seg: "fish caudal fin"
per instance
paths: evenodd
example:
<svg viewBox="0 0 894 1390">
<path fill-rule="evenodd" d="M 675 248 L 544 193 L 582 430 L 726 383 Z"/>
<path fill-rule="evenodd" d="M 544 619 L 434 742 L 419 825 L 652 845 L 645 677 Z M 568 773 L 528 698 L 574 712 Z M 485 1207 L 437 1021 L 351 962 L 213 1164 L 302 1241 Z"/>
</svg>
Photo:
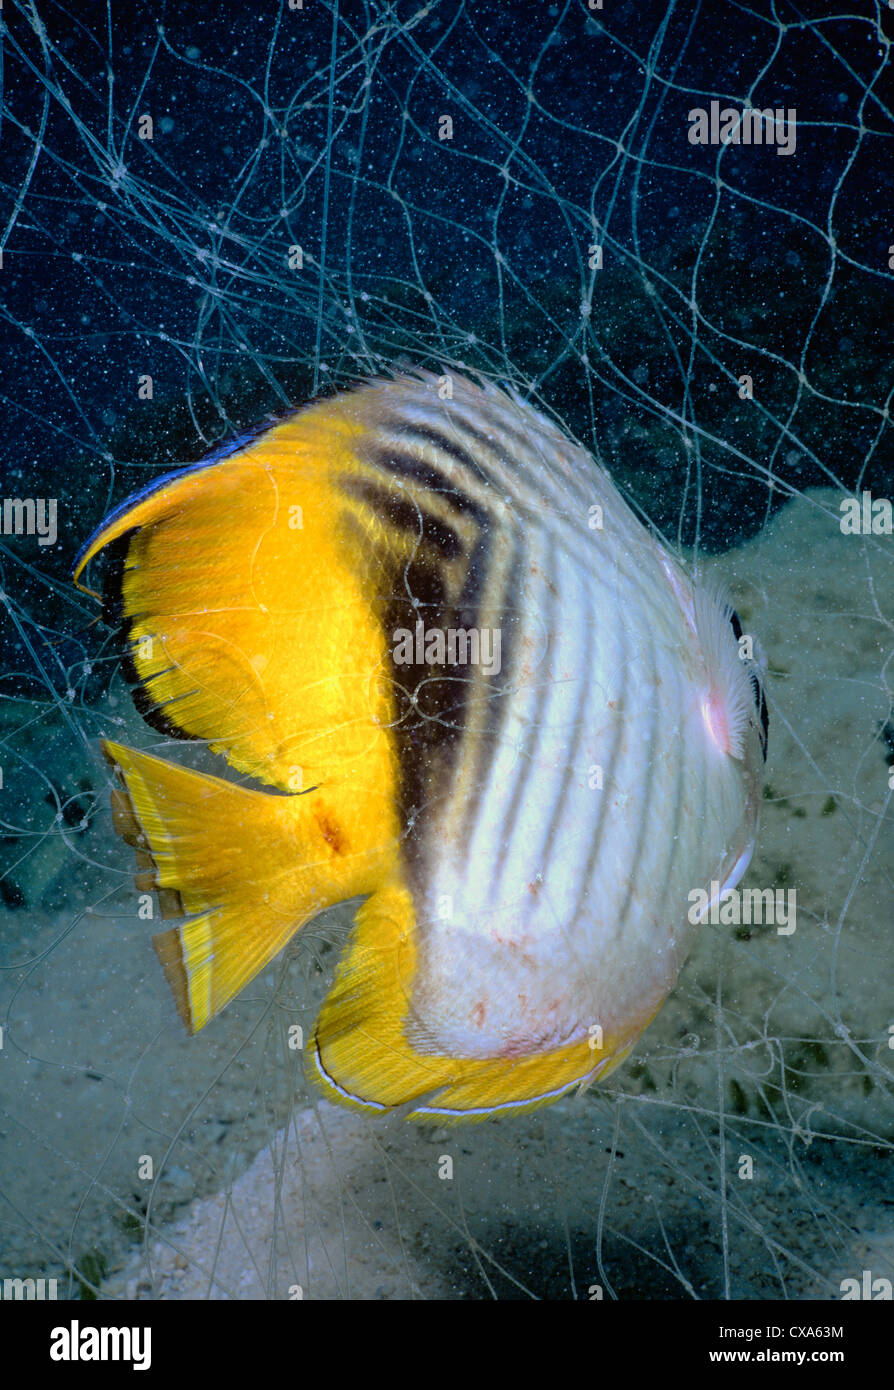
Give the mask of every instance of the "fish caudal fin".
<svg viewBox="0 0 894 1390">
<path fill-rule="evenodd" d="M 105 740 L 103 750 L 122 778 L 123 787 L 112 800 L 117 831 L 138 849 L 137 888 L 158 891 L 162 915 L 187 914 L 189 921 L 155 937 L 154 943 L 183 1021 L 191 1033 L 200 1030 L 281 950 L 298 928 L 331 904 L 373 890 L 381 875 L 384 847 L 349 841 L 336 795 L 326 796 L 320 789 L 290 797 L 244 788 Z"/>
</svg>

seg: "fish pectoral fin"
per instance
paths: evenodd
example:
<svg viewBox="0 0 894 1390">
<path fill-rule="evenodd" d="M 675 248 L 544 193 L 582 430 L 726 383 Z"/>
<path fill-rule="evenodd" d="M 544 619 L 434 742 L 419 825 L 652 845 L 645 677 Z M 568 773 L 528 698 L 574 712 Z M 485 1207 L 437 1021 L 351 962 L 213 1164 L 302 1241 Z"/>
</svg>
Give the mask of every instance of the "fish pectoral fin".
<svg viewBox="0 0 894 1390">
<path fill-rule="evenodd" d="M 241 787 L 106 740 L 102 748 L 123 782 L 113 802 L 117 830 L 138 849 L 137 889 L 158 891 L 163 911 L 179 910 L 192 919 L 156 937 L 155 945 L 183 1021 L 191 1033 L 199 1030 L 269 963 L 301 926 L 333 903 L 374 890 L 392 850 L 386 838 L 376 838 L 368 823 L 344 814 L 343 798 L 318 791 L 290 797 Z"/>
</svg>

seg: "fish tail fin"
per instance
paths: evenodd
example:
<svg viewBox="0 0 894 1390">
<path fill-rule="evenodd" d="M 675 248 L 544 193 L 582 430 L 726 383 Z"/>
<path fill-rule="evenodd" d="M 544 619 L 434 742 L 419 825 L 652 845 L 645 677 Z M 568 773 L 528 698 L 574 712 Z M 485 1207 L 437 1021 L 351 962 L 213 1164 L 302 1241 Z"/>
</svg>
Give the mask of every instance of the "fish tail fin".
<svg viewBox="0 0 894 1390">
<path fill-rule="evenodd" d="M 335 902 L 374 889 L 378 870 L 374 853 L 350 854 L 337 811 L 317 789 L 302 795 L 284 796 L 245 788 L 105 740 L 102 749 L 123 783 L 112 797 L 116 831 L 138 850 L 137 889 L 157 892 L 163 916 L 186 915 L 190 920 L 155 937 L 153 941 L 183 1022 L 191 1033 L 197 1032 L 263 969 L 304 923 Z"/>
</svg>

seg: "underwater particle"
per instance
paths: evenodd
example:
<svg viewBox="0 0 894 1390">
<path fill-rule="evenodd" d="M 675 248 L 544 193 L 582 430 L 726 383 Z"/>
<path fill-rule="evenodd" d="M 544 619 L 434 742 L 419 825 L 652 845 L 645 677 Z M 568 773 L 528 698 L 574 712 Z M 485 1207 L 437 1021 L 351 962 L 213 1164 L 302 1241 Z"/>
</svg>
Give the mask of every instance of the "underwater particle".
<svg viewBox="0 0 894 1390">
<path fill-rule="evenodd" d="M 731 889 L 748 866 L 756 833 L 767 724 L 759 666 L 739 658 L 736 612 L 716 588 L 694 579 L 629 509 L 605 472 L 533 407 L 495 387 L 418 371 L 320 401 L 149 487 L 115 510 L 80 552 L 75 579 L 102 548 L 120 541 L 127 557 L 111 578 L 127 628 L 128 660 L 143 718 L 169 735 L 206 740 L 236 771 L 279 794 L 198 773 L 113 742 L 103 745 L 122 783 L 114 796 L 116 829 L 138 849 L 138 891 L 157 890 L 164 914 L 187 918 L 154 941 L 186 1028 L 202 1029 L 319 911 L 352 897 L 365 897 L 308 1050 L 315 1077 L 331 1098 L 378 1111 L 408 1104 L 412 1119 L 458 1119 L 529 1108 L 606 1075 L 625 1058 L 672 988 L 698 928 L 685 911 L 693 888 L 715 880 Z"/>
</svg>

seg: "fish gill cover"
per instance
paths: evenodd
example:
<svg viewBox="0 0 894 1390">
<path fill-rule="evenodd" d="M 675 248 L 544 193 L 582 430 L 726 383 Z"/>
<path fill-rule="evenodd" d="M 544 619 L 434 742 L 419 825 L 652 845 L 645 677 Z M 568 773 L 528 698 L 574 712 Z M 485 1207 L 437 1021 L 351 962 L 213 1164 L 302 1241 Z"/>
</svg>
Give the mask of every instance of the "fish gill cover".
<svg viewBox="0 0 894 1390">
<path fill-rule="evenodd" d="M 244 0 L 226 5 L 10 3 L 3 7 L 0 163 L 3 670 L 0 679 L 3 928 L 0 940 L 0 1277 L 54 1277 L 69 1296 L 759 1298 L 841 1297 L 847 1279 L 894 1280 L 894 1227 L 882 1177 L 892 1153 L 892 615 L 892 223 L 891 14 L 885 5 L 774 4 L 416 3 Z M 706 919 L 677 989 L 630 1059 L 605 1083 L 536 1115 L 450 1132 L 370 1123 L 322 1103 L 304 1077 L 304 1048 L 346 937 L 350 913 L 328 911 L 198 1037 L 184 1037 L 150 946 L 158 903 L 134 889 L 132 853 L 113 834 L 102 736 L 167 755 L 171 740 L 140 722 L 123 676 L 119 626 L 68 583 L 75 554 L 93 529 L 124 497 L 307 401 L 398 364 L 477 375 L 510 387 L 576 436 L 671 547 L 728 586 L 744 632 L 758 635 L 768 656 L 771 735 L 759 845 L 744 884 L 770 894 L 780 920 Z M 207 770 L 201 749 L 174 753 Z"/>
</svg>

